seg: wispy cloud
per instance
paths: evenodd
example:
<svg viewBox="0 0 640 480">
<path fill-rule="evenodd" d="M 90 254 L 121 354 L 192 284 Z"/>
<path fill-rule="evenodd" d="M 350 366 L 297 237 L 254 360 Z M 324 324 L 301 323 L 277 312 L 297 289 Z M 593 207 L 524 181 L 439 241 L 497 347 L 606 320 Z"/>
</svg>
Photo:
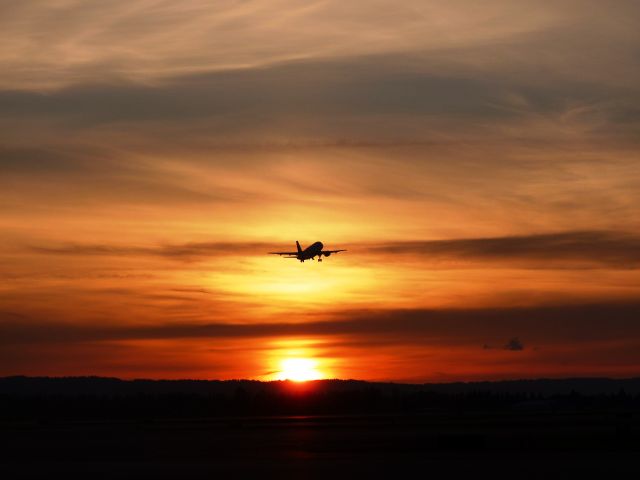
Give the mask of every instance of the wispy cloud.
<svg viewBox="0 0 640 480">
<path fill-rule="evenodd" d="M 493 238 L 479 238 L 430 241 L 396 242 L 369 247 L 371 251 L 416 256 L 422 256 L 437 260 L 443 260 L 477 262 L 489 262 L 512 261 L 524 266 L 528 265 L 534 268 L 560 268 L 563 264 L 574 267 L 600 267 L 604 266 L 627 269 L 636 269 L 640 264 L 640 237 L 632 233 L 603 231 L 576 231 L 559 233 Z"/>
<path fill-rule="evenodd" d="M 495 267 L 506 261 L 508 265 L 539 269 L 572 268 L 604 268 L 636 269 L 640 264 L 640 236 L 626 232 L 597 231 L 576 231 L 569 232 L 488 238 L 468 238 L 444 240 L 398 241 L 376 244 L 365 241 L 351 241 L 350 255 L 375 255 L 386 259 L 390 255 L 405 255 L 418 258 L 422 261 L 440 262 L 440 268 L 462 268 L 466 265 L 482 263 Z M 27 246 L 28 250 L 34 253 L 49 255 L 105 256 L 130 256 L 149 255 L 178 260 L 193 261 L 223 256 L 263 256 L 267 251 L 279 248 L 278 244 L 263 242 L 195 242 L 181 244 L 149 246 L 130 246 L 119 244 L 83 244 L 67 243 Z"/>
<path fill-rule="evenodd" d="M 385 52 L 422 51 L 452 51 L 471 46 L 488 45 L 495 54 L 497 46 L 511 46 L 524 35 L 534 35 L 526 49 L 512 46 L 515 60 L 523 63 L 521 57 L 533 53 L 551 29 L 572 30 L 591 53 L 603 39 L 610 38 L 623 48 L 631 45 L 634 29 L 629 19 L 638 14 L 637 5 L 631 1 L 618 1 L 614 10 L 595 0 L 571 0 L 541 4 L 531 1 L 514 3 L 503 0 L 485 1 L 481 10 L 468 1 L 442 2 L 409 1 L 399 4 L 383 0 L 372 1 L 365 7 L 332 0 L 300 3 L 290 0 L 250 1 L 244 2 L 191 0 L 175 4 L 151 0 L 140 1 L 135 4 L 120 0 L 95 3 L 31 0 L 3 7 L 0 59 L 5 87 L 44 89 L 78 83 L 97 83 L 131 81 L 149 83 L 180 74 L 235 68 L 254 68 L 294 59 L 351 56 Z M 568 42 L 555 42 L 542 67 L 565 65 L 565 70 L 588 60 L 584 55 L 569 64 L 558 54 Z M 476 66 L 492 58 L 494 64 L 508 58 L 503 54 L 485 58 L 476 53 L 472 56 L 459 56 L 456 64 Z"/>
<path fill-rule="evenodd" d="M 152 246 L 101 245 L 65 244 L 45 246 L 34 246 L 28 247 L 32 252 L 49 255 L 108 256 L 134 256 L 147 255 L 164 257 L 179 260 L 200 260 L 217 256 L 260 255 L 265 255 L 268 249 L 273 249 L 276 245 L 267 243 L 215 242 L 200 242 L 176 245 Z"/>
</svg>

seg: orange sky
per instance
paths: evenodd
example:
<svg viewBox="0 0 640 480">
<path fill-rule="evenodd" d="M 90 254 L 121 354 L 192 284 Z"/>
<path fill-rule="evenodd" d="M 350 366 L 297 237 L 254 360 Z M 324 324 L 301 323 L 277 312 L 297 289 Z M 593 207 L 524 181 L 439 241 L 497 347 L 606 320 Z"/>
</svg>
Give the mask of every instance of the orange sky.
<svg viewBox="0 0 640 480">
<path fill-rule="evenodd" d="M 451 2 L 370 0 L 361 2 L 268 0 L 209 2 L 30 0 L 0 6 L 0 375 L 101 375 L 162 378 L 281 378 L 283 359 L 311 358 L 323 376 L 412 382 L 560 376 L 631 376 L 640 373 L 640 156 L 640 63 L 637 58 L 640 12 L 637 2 L 621 0 L 614 10 L 597 0 Z M 294 249 L 295 240 L 349 250 L 320 264 L 267 256 L 266 251 Z"/>
</svg>

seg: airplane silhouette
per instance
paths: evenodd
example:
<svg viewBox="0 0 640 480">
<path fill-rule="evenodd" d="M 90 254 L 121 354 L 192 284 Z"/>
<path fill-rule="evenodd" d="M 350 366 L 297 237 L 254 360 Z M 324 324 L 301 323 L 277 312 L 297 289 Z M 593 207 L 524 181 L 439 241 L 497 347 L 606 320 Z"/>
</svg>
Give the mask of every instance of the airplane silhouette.
<svg viewBox="0 0 640 480">
<path fill-rule="evenodd" d="M 321 263 L 323 255 L 327 257 L 334 253 L 342 252 L 347 250 L 342 249 L 336 250 L 323 250 L 323 243 L 318 241 L 314 243 L 303 250 L 297 240 L 296 242 L 297 252 L 267 252 L 270 254 L 285 256 L 285 258 L 295 258 L 302 262 L 306 260 L 313 260 L 317 255 L 318 259 Z"/>
</svg>

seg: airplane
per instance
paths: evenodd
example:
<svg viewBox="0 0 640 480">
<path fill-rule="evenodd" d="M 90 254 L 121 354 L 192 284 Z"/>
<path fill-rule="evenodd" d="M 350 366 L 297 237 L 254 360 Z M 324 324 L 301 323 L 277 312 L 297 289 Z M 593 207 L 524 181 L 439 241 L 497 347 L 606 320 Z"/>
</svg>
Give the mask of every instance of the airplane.
<svg viewBox="0 0 640 480">
<path fill-rule="evenodd" d="M 313 260 L 317 255 L 318 259 L 318 262 L 322 262 L 322 256 L 328 257 L 332 254 L 345 251 L 344 249 L 334 250 L 323 250 L 323 243 L 318 241 L 314 243 L 303 250 L 302 249 L 298 241 L 296 240 L 297 252 L 267 252 L 270 254 L 285 256 L 285 258 L 295 258 L 302 262 L 306 260 Z"/>
</svg>

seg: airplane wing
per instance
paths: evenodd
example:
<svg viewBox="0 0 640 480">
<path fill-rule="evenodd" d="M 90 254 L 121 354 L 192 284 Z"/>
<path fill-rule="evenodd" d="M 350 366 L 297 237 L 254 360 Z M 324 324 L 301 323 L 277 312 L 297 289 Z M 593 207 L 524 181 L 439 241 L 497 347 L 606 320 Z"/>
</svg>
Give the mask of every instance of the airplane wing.
<svg viewBox="0 0 640 480">
<path fill-rule="evenodd" d="M 297 257 L 298 253 L 299 252 L 267 252 L 270 254 L 285 255 L 290 256 Z"/>
<path fill-rule="evenodd" d="M 344 249 L 341 249 L 337 250 L 325 250 L 321 251 L 321 254 L 327 256 L 330 254 L 342 252 L 346 251 L 348 251 Z"/>
</svg>

